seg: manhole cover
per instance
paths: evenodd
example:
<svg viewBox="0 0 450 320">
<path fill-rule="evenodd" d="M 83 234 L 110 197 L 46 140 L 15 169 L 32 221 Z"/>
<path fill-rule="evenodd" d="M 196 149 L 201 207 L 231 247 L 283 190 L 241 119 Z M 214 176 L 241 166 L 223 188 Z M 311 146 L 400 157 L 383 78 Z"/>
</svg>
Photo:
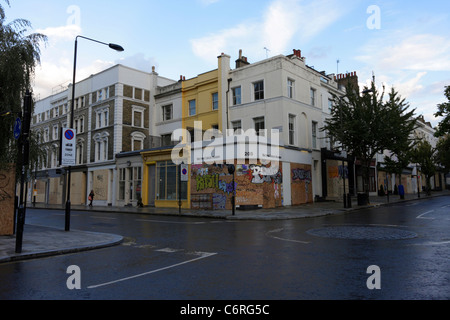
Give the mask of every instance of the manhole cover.
<svg viewBox="0 0 450 320">
<path fill-rule="evenodd" d="M 315 236 L 329 238 L 345 239 L 368 240 L 394 240 L 409 239 L 417 237 L 416 233 L 390 227 L 368 226 L 333 226 L 329 227 L 326 227 L 308 230 L 307 233 Z"/>
</svg>

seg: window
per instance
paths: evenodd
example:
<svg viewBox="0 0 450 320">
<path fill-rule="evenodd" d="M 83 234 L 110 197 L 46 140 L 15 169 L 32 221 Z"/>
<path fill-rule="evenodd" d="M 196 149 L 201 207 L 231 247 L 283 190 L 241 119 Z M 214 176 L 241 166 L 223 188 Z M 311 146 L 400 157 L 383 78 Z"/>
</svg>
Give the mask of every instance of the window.
<svg viewBox="0 0 450 320">
<path fill-rule="evenodd" d="M 333 100 L 329 99 L 328 100 L 328 110 L 331 114 L 332 111 L 333 105 Z"/>
<path fill-rule="evenodd" d="M 171 136 L 172 136 L 171 134 L 167 134 L 165 135 L 161 135 L 161 147 L 170 146 L 174 145 L 174 144 L 171 140 Z"/>
<path fill-rule="evenodd" d="M 288 79 L 287 82 L 287 87 L 288 93 L 287 91 L 288 98 L 294 98 L 294 81 L 290 79 Z"/>
<path fill-rule="evenodd" d="M 134 106 L 132 108 L 132 125 L 135 127 L 144 128 L 144 121 L 145 109 L 144 107 Z"/>
<path fill-rule="evenodd" d="M 146 136 L 144 133 L 140 132 L 133 132 L 131 135 L 131 142 L 132 150 L 130 151 L 134 151 L 143 150 L 144 148 L 144 143 Z"/>
<path fill-rule="evenodd" d="M 97 101 L 101 101 L 105 100 L 109 98 L 109 88 L 104 88 L 106 89 L 99 90 L 97 93 Z"/>
<path fill-rule="evenodd" d="M 130 168 L 130 189 L 131 193 L 130 196 L 130 200 L 137 200 L 141 199 L 141 192 L 142 184 L 141 186 L 142 180 L 142 168 L 140 167 L 132 167 L 134 168 Z"/>
<path fill-rule="evenodd" d="M 157 200 L 171 200 L 176 201 L 179 197 L 178 191 L 179 175 L 179 166 L 176 166 L 173 162 L 169 161 L 157 162 Z M 187 200 L 187 182 L 181 182 L 181 200 Z"/>
<path fill-rule="evenodd" d="M 265 121 L 264 117 L 260 117 L 258 118 L 254 118 L 254 125 L 256 133 L 259 136 L 265 136 Z"/>
<path fill-rule="evenodd" d="M 118 200 L 125 200 L 125 192 L 126 174 L 126 170 L 125 168 L 121 168 L 120 170 L 119 168 L 119 193 Z"/>
<path fill-rule="evenodd" d="M 164 105 L 166 106 L 162 106 L 163 121 L 168 121 L 173 119 L 173 106 L 171 105 Z"/>
<path fill-rule="evenodd" d="M 237 87 L 232 89 L 233 99 L 233 105 L 240 105 L 241 103 L 241 87 Z"/>
<path fill-rule="evenodd" d="M 232 127 L 234 131 L 235 134 L 242 134 L 242 124 L 241 120 L 237 120 L 239 121 L 233 121 L 232 123 Z"/>
<path fill-rule="evenodd" d="M 84 152 L 84 146 L 83 142 L 79 142 L 78 144 L 77 142 L 76 155 L 76 164 L 79 165 L 83 164 Z"/>
<path fill-rule="evenodd" d="M 212 109 L 214 110 L 218 110 L 219 106 L 219 102 L 218 93 L 214 93 L 213 95 L 212 93 Z"/>
<path fill-rule="evenodd" d="M 95 143 L 94 145 L 95 151 L 95 161 L 97 162 L 104 161 L 108 160 L 109 156 L 108 151 L 108 147 L 109 135 L 106 131 L 105 133 L 100 133 L 95 135 L 93 139 Z"/>
<path fill-rule="evenodd" d="M 50 130 L 49 128 L 45 128 L 44 131 L 44 142 L 49 142 L 50 138 Z"/>
<path fill-rule="evenodd" d="M 312 147 L 313 149 L 317 149 L 317 131 L 318 123 L 316 122 L 312 122 Z"/>
<path fill-rule="evenodd" d="M 196 100 L 190 100 L 189 103 L 189 116 L 192 116 L 196 114 Z"/>
<path fill-rule="evenodd" d="M 289 143 L 290 145 L 294 145 L 295 143 L 295 123 L 296 117 L 293 115 L 289 115 Z"/>
<path fill-rule="evenodd" d="M 53 126 L 53 140 L 58 140 L 59 133 L 59 129 L 58 125 L 54 125 L 56 126 Z"/>
<path fill-rule="evenodd" d="M 84 133 L 84 117 L 83 117 L 76 119 L 74 122 L 74 129 L 75 129 L 77 133 L 82 134 L 80 133 Z"/>
<path fill-rule="evenodd" d="M 103 128 L 109 126 L 109 109 L 107 108 L 105 109 L 101 109 L 96 111 L 96 115 L 97 119 L 96 124 L 96 129 Z"/>
<path fill-rule="evenodd" d="M 316 90 L 312 88 L 311 87 L 310 91 L 311 105 L 314 106 L 315 106 L 315 102 Z"/>
<path fill-rule="evenodd" d="M 254 99 L 255 101 L 259 100 L 263 100 L 264 98 L 264 82 L 262 81 L 258 81 L 253 84 L 254 86 Z"/>
<path fill-rule="evenodd" d="M 54 148 L 51 153 L 51 168 L 57 168 L 58 166 L 58 152 L 56 148 Z"/>
</svg>

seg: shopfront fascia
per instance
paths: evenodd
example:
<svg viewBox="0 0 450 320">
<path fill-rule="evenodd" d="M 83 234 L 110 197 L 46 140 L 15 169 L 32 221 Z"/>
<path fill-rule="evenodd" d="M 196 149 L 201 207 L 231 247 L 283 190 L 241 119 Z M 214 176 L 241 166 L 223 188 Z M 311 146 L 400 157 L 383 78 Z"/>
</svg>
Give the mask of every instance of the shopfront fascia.
<svg viewBox="0 0 450 320">
<path fill-rule="evenodd" d="M 146 206 L 164 208 L 179 208 L 180 200 L 182 209 L 190 209 L 190 193 L 189 191 L 190 181 L 186 182 L 180 181 L 180 165 L 172 161 L 172 152 L 173 148 L 151 150 L 141 153 L 144 165 L 143 169 L 142 196 L 143 205 Z"/>
</svg>

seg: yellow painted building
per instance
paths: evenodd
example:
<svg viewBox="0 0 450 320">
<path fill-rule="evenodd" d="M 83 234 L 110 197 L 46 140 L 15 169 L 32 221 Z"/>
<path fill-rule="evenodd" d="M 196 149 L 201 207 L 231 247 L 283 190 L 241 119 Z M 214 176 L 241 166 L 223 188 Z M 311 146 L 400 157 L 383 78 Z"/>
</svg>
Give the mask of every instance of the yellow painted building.
<svg viewBox="0 0 450 320">
<path fill-rule="evenodd" d="M 164 208 L 178 208 L 180 195 L 182 208 L 191 208 L 191 181 L 180 183 L 180 167 L 174 164 L 172 160 L 172 151 L 173 147 L 166 147 L 144 152 L 142 154 L 144 164 L 143 177 L 143 189 L 142 198 L 144 206 L 152 206 Z M 186 80 L 182 80 L 182 101 L 181 103 L 182 113 L 181 127 L 191 134 L 191 142 L 194 138 L 194 129 L 196 124 L 200 124 L 202 136 L 198 137 L 201 141 L 204 132 L 210 129 L 217 129 L 222 130 L 223 125 L 222 122 L 223 115 L 222 110 L 222 93 L 219 87 L 219 75 L 221 67 L 218 69 L 201 74 L 196 77 Z M 182 139 L 188 139 L 187 135 Z M 191 174 L 189 171 L 188 175 L 190 178 Z"/>
</svg>

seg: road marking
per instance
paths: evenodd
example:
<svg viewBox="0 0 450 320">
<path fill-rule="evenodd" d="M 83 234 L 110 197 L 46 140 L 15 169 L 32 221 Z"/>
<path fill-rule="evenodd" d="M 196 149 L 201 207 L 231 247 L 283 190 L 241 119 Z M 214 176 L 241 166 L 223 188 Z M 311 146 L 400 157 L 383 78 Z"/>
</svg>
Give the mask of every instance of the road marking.
<svg viewBox="0 0 450 320">
<path fill-rule="evenodd" d="M 428 211 L 424 213 L 423 213 L 416 217 L 418 219 L 427 219 L 434 220 L 434 218 L 427 217 L 423 217 L 424 215 L 434 212 L 434 210 L 429 210 L 431 211 Z"/>
<path fill-rule="evenodd" d="M 434 242 L 433 242 L 429 241 L 431 242 L 419 243 L 413 245 L 439 245 L 450 244 L 450 241 Z"/>
<path fill-rule="evenodd" d="M 149 222 L 158 223 L 175 224 L 186 224 L 197 225 L 206 224 L 206 222 L 185 222 L 167 221 L 156 220 L 142 219 L 137 219 L 134 221 L 141 222 Z"/>
<path fill-rule="evenodd" d="M 187 261 L 176 264 L 147 272 L 128 277 L 116 280 L 101 284 L 90 286 L 86 288 L 88 289 L 93 289 L 110 285 L 120 282 L 121 282 L 133 279 L 151 274 L 166 270 L 197 261 L 217 255 L 217 253 L 200 253 L 201 255 L 200 257 Z"/>
<path fill-rule="evenodd" d="M 285 229 L 281 228 L 279 229 L 272 230 L 266 233 L 266 235 L 274 239 L 276 239 L 278 240 L 292 242 L 304 244 L 310 244 L 310 242 L 308 242 L 296 240 L 289 239 L 277 237 L 271 234 L 280 232 L 284 230 Z"/>
<path fill-rule="evenodd" d="M 96 219 L 112 220 L 117 220 L 117 218 L 109 217 L 92 216 L 91 216 L 91 218 Z"/>
</svg>

